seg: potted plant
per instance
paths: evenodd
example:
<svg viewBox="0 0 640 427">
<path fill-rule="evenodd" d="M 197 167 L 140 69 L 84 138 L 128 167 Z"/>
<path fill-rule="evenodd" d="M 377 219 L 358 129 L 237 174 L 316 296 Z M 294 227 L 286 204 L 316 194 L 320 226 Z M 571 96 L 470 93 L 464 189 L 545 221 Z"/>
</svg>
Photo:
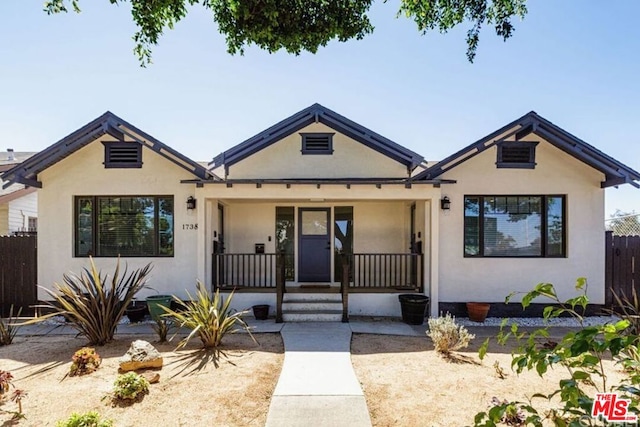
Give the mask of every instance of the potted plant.
<svg viewBox="0 0 640 427">
<path fill-rule="evenodd" d="M 466 304 L 469 318 L 471 321 L 478 322 L 484 322 L 486 318 L 490 308 L 490 303 L 474 302 L 467 302 Z"/>
</svg>

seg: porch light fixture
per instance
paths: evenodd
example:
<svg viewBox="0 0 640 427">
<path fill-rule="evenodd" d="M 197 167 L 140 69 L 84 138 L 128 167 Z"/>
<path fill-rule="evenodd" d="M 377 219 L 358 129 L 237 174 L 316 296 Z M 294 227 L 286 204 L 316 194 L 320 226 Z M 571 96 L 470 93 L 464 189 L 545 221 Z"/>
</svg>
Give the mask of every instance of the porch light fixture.
<svg viewBox="0 0 640 427">
<path fill-rule="evenodd" d="M 189 196 L 186 202 L 188 211 L 189 210 L 194 210 L 196 207 L 196 200 L 193 196 Z"/>
<path fill-rule="evenodd" d="M 446 196 L 440 200 L 441 204 L 441 209 L 444 210 L 450 210 L 451 204 L 451 203 L 450 199 Z"/>
</svg>

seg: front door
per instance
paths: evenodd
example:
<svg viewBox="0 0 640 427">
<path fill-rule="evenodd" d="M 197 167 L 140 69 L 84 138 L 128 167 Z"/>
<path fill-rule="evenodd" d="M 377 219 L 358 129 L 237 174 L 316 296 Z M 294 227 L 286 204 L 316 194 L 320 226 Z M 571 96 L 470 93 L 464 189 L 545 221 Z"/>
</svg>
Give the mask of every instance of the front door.
<svg viewBox="0 0 640 427">
<path fill-rule="evenodd" d="M 330 282 L 330 271 L 331 253 L 330 230 L 330 208 L 299 208 L 299 259 L 298 282 Z"/>
</svg>

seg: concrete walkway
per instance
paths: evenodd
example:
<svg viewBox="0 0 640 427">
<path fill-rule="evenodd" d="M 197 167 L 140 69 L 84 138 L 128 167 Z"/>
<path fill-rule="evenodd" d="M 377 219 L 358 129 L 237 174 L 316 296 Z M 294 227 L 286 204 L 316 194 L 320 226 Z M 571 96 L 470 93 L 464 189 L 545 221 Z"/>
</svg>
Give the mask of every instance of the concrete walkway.
<svg viewBox="0 0 640 427">
<path fill-rule="evenodd" d="M 266 422 L 266 427 L 288 427 L 313 425 L 315 427 L 370 427 L 371 423 L 364 395 L 351 364 L 350 347 L 352 330 L 350 324 L 329 322 L 319 323 L 286 323 L 281 330 L 285 351 L 285 356 L 281 374 L 272 398 Z"/>
</svg>

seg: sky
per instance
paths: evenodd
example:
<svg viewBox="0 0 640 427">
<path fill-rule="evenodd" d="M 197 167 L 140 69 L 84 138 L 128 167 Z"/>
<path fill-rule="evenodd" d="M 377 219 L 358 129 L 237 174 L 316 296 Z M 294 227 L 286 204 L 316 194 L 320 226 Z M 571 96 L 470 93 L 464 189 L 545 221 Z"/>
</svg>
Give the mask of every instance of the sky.
<svg viewBox="0 0 640 427">
<path fill-rule="evenodd" d="M 526 19 L 516 22 L 514 36 L 505 43 L 488 28 L 482 33 L 475 63 L 465 60 L 467 24 L 446 34 L 432 33 L 421 35 L 411 20 L 396 17 L 399 0 L 375 1 L 370 16 L 376 30 L 362 41 L 332 42 L 314 54 L 289 55 L 284 52 L 270 54 L 250 46 L 243 56 L 230 56 L 209 11 L 199 6 L 192 7 L 186 18 L 164 34 L 153 51 L 153 64 L 143 69 L 132 52 L 134 27 L 128 3 L 112 6 L 108 0 L 81 0 L 82 12 L 48 16 L 42 10 L 43 0 L 1 0 L 0 5 L 0 150 L 40 151 L 108 110 L 195 160 L 205 161 L 298 111 L 317 102 L 424 156 L 428 160 L 440 160 L 532 110 L 634 169 L 640 171 L 640 137 L 636 126 L 640 121 L 640 35 L 636 30 L 640 4 L 637 0 L 600 1 L 592 0 L 530 0 Z M 640 212 L 640 190 L 627 185 L 606 191 L 606 218 L 617 210 Z"/>
</svg>

